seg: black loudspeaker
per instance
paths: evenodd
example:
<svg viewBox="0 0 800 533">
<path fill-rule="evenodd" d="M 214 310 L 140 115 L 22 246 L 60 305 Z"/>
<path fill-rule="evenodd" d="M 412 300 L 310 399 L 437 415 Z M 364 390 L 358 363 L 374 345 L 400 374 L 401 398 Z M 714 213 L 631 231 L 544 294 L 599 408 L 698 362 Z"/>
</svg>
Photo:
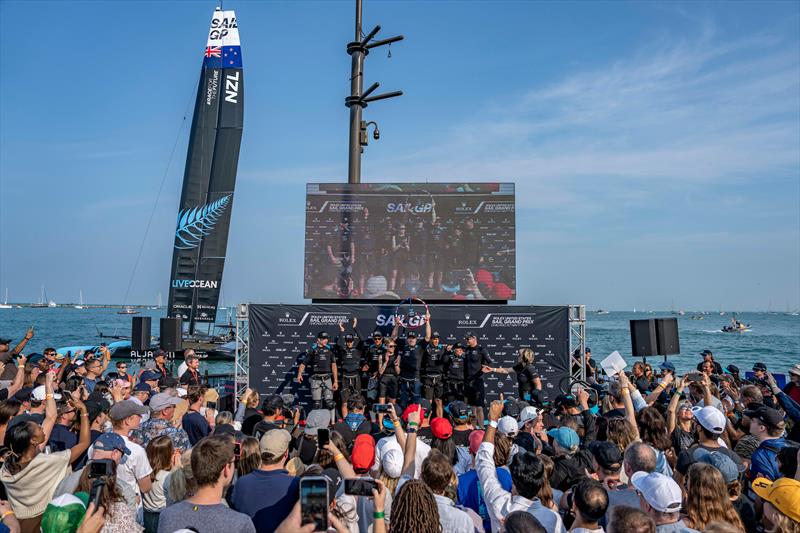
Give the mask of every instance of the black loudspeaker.
<svg viewBox="0 0 800 533">
<path fill-rule="evenodd" d="M 179 318 L 160 318 L 160 347 L 164 350 L 170 352 L 180 351 L 182 348 L 182 320 Z"/>
<path fill-rule="evenodd" d="M 134 351 L 141 352 L 149 350 L 150 346 L 151 332 L 151 317 L 145 316 L 140 317 L 132 317 L 131 349 Z"/>
<path fill-rule="evenodd" d="M 657 355 L 657 337 L 654 319 L 646 319 L 644 320 L 630 320 L 630 327 L 632 351 L 632 355 L 642 357 Z"/>
<path fill-rule="evenodd" d="M 657 341 L 657 351 L 658 355 L 671 355 L 680 353 L 677 318 L 660 318 L 655 320 Z"/>
</svg>

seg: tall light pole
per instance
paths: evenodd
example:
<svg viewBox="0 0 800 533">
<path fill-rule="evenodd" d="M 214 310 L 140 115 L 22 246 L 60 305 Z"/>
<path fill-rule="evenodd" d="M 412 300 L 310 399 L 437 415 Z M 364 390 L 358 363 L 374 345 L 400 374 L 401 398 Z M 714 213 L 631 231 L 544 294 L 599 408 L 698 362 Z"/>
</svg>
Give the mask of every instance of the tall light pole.
<svg viewBox="0 0 800 533">
<path fill-rule="evenodd" d="M 371 48 L 392 44 L 405 38 L 401 35 L 377 41 L 371 41 L 380 30 L 379 24 L 368 34 L 362 38 L 362 0 L 356 0 L 356 12 L 355 35 L 354 41 L 347 44 L 347 52 L 351 57 L 351 95 L 345 98 L 345 104 L 350 110 L 349 139 L 349 158 L 348 183 L 361 183 L 361 155 L 363 151 L 363 146 L 367 145 L 367 123 L 362 121 L 362 111 L 370 102 L 403 95 L 402 91 L 396 91 L 370 96 L 380 85 L 376 82 L 363 92 L 364 61 Z M 379 138 L 376 125 L 375 139 Z"/>
</svg>

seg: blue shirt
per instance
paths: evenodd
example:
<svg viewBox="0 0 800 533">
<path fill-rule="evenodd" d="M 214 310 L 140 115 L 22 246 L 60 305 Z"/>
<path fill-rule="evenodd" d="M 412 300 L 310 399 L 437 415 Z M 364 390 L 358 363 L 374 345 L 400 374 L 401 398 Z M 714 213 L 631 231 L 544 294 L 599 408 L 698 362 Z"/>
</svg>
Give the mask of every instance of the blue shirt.
<svg viewBox="0 0 800 533">
<path fill-rule="evenodd" d="M 193 446 L 200 440 L 210 434 L 210 427 L 205 417 L 196 411 L 188 411 L 182 418 L 182 428 L 186 433 L 192 446 Z"/>
<path fill-rule="evenodd" d="M 83 379 L 84 385 L 87 390 L 90 394 L 93 392 L 96 385 L 97 381 L 96 379 L 91 379 L 84 377 Z"/>
<path fill-rule="evenodd" d="M 473 469 L 463 474 L 458 477 L 458 503 L 463 506 L 472 509 L 480 516 L 483 521 L 484 530 L 487 532 L 491 531 L 491 521 L 489 513 L 484 501 L 483 492 L 478 479 L 477 471 Z M 496 470 L 499 482 L 504 490 L 511 492 L 512 483 L 510 471 L 506 468 L 497 466 Z"/>
<path fill-rule="evenodd" d="M 250 516 L 258 533 L 272 533 L 289 514 L 299 497 L 299 478 L 290 476 L 286 470 L 278 470 L 266 471 L 258 469 L 238 479 L 234 486 L 231 500 L 232 508 Z"/>
<path fill-rule="evenodd" d="M 62 451 L 70 449 L 76 445 L 79 437 L 66 426 L 61 424 L 56 424 L 52 429 L 48 443 L 51 449 L 51 452 Z"/>
<path fill-rule="evenodd" d="M 753 480 L 758 477 L 763 476 L 770 480 L 775 480 L 781 477 L 778 467 L 777 460 L 777 454 L 779 450 L 786 446 L 785 439 L 781 437 L 774 439 L 770 439 L 763 441 L 753 453 L 751 457 L 750 472 L 750 479 Z"/>
</svg>

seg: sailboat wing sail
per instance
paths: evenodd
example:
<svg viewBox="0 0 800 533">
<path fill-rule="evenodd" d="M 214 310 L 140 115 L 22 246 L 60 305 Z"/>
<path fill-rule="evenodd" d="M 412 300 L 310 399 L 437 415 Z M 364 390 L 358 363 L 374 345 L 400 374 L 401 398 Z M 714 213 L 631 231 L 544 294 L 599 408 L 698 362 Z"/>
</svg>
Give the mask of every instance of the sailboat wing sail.
<svg viewBox="0 0 800 533">
<path fill-rule="evenodd" d="M 180 205 L 176 228 L 168 307 L 169 316 L 181 317 L 188 322 L 191 331 L 195 322 L 214 322 L 224 266 L 243 122 L 243 80 L 242 57 L 235 11 L 216 10 L 213 16 L 206 45 L 191 130 Z"/>
</svg>

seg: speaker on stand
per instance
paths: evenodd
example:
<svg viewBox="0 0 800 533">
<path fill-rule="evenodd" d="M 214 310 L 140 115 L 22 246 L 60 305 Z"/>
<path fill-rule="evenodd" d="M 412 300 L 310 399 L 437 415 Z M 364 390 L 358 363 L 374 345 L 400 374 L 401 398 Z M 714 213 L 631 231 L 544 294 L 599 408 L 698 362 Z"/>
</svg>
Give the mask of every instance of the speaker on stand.
<svg viewBox="0 0 800 533">
<path fill-rule="evenodd" d="M 182 320 L 179 318 L 160 318 L 160 346 L 164 351 L 171 352 L 176 352 L 182 350 Z"/>
<path fill-rule="evenodd" d="M 151 317 L 146 316 L 132 317 L 131 350 L 137 352 L 144 352 L 150 350 L 151 330 Z"/>
</svg>

